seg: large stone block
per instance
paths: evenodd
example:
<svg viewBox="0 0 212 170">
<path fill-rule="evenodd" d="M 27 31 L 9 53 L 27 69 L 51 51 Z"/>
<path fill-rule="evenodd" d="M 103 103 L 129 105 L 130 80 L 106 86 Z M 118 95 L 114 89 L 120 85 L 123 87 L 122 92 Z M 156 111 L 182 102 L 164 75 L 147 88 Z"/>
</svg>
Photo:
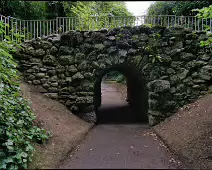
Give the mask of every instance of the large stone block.
<svg viewBox="0 0 212 170">
<path fill-rule="evenodd" d="M 153 92 L 157 92 L 155 93 L 160 92 L 164 92 L 170 90 L 170 82 L 166 80 L 156 80 L 149 82 L 147 85 L 148 89 Z"/>
</svg>

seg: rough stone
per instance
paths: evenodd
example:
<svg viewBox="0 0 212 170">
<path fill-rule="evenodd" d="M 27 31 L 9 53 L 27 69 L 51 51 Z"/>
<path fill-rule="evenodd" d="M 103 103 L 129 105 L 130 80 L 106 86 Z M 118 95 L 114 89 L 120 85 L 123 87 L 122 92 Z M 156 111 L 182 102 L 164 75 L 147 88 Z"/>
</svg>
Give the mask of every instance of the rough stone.
<svg viewBox="0 0 212 170">
<path fill-rule="evenodd" d="M 48 92 L 58 92 L 58 88 L 54 87 L 49 87 L 48 90 Z"/>
<path fill-rule="evenodd" d="M 127 55 L 127 50 L 119 50 L 119 55 L 122 57 L 126 57 Z"/>
<path fill-rule="evenodd" d="M 147 86 L 148 87 L 150 91 L 157 92 L 164 92 L 170 89 L 170 82 L 166 80 L 155 80 L 153 81 L 148 83 Z"/>
<path fill-rule="evenodd" d="M 75 66 L 73 65 L 72 65 L 68 67 L 68 71 L 73 73 L 77 72 L 77 70 Z"/>
<path fill-rule="evenodd" d="M 44 78 L 42 78 L 44 79 L 40 79 L 42 85 L 43 84 L 45 83 L 49 80 Z"/>
<path fill-rule="evenodd" d="M 50 54 L 53 55 L 57 53 L 58 51 L 58 50 L 54 45 L 50 50 Z"/>
<path fill-rule="evenodd" d="M 53 82 L 55 83 L 51 83 L 50 86 L 57 87 L 58 86 L 58 82 Z"/>
<path fill-rule="evenodd" d="M 53 99 L 57 99 L 58 98 L 58 94 L 56 93 L 45 93 L 44 95 L 48 97 Z"/>
<path fill-rule="evenodd" d="M 108 54 L 116 53 L 117 52 L 117 48 L 114 46 L 113 45 L 112 47 L 108 48 L 107 52 L 108 50 Z"/>
<path fill-rule="evenodd" d="M 67 56 L 61 56 L 59 57 L 59 61 L 61 65 L 69 65 L 74 63 L 74 57 L 70 55 L 65 55 Z"/>
<path fill-rule="evenodd" d="M 206 54 L 203 55 L 202 56 L 201 54 L 200 59 L 204 61 L 209 61 L 207 60 L 211 59 L 211 56 L 210 56 Z"/>
<path fill-rule="evenodd" d="M 56 70 L 48 70 L 47 73 L 49 76 L 53 76 L 56 75 Z"/>
<path fill-rule="evenodd" d="M 33 57 L 35 53 L 35 49 L 32 47 L 27 47 L 25 51 L 26 51 L 26 54 L 33 55 Z"/>
<path fill-rule="evenodd" d="M 186 77 L 189 72 L 188 70 L 184 69 L 183 68 L 181 73 L 177 75 L 180 80 L 183 80 L 185 77 L 186 79 Z"/>
<path fill-rule="evenodd" d="M 196 59 L 196 56 L 194 54 L 190 53 L 182 53 L 182 56 L 181 54 L 180 59 L 185 60 L 191 60 Z"/>
<path fill-rule="evenodd" d="M 32 81 L 34 85 L 38 85 L 41 84 L 40 80 L 34 80 Z"/>
<path fill-rule="evenodd" d="M 45 51 L 42 49 L 37 49 L 35 52 L 35 56 L 39 56 L 37 57 L 44 56 L 45 55 Z"/>
<path fill-rule="evenodd" d="M 66 82 L 71 83 L 72 81 L 72 77 L 66 77 Z"/>
<path fill-rule="evenodd" d="M 70 47 L 62 46 L 60 46 L 59 50 L 59 54 L 62 55 L 72 55 L 74 51 L 74 48 Z"/>
<path fill-rule="evenodd" d="M 46 41 L 42 41 L 41 46 L 45 49 L 49 49 L 53 46 L 52 45 L 50 42 Z"/>
<path fill-rule="evenodd" d="M 75 79 L 84 79 L 84 76 L 79 72 L 76 73 L 76 74 L 72 76 L 73 81 Z"/>
<path fill-rule="evenodd" d="M 86 70 L 88 68 L 88 64 L 87 61 L 82 61 L 78 66 L 78 70 L 81 71 Z M 76 72 L 76 71 L 75 70 L 75 72 Z"/>
<path fill-rule="evenodd" d="M 51 86 L 50 85 L 45 83 L 46 84 L 41 85 L 46 89 L 47 89 Z"/>
<path fill-rule="evenodd" d="M 56 82 L 58 79 L 58 77 L 56 76 L 54 76 L 48 79 L 50 80 L 48 81 L 52 82 Z"/>
<path fill-rule="evenodd" d="M 45 73 L 38 73 L 34 76 L 40 79 L 45 77 Z"/>
<path fill-rule="evenodd" d="M 99 52 L 103 51 L 105 47 L 103 44 L 95 44 L 94 47 L 95 50 Z"/>
<path fill-rule="evenodd" d="M 30 75 L 26 78 L 29 80 L 34 80 L 35 78 L 35 76 L 34 75 Z"/>
<path fill-rule="evenodd" d="M 114 36 L 109 36 L 106 38 L 112 41 L 116 39 L 116 37 Z"/>
<path fill-rule="evenodd" d="M 48 70 L 45 68 L 40 68 L 40 71 L 44 72 Z"/>
<path fill-rule="evenodd" d="M 143 82 L 148 93 L 149 105 L 148 114 L 149 120 L 149 124 L 153 125 L 163 120 L 178 108 L 189 102 L 198 98 L 198 96 L 205 93 L 211 83 L 212 75 L 212 60 L 209 53 L 204 47 L 199 47 L 199 41 L 206 39 L 205 33 L 197 34 L 193 34 L 191 30 L 185 30 L 182 28 L 165 28 L 163 27 L 159 29 L 155 27 L 140 26 L 138 27 L 133 27 L 115 28 L 110 30 L 92 31 L 87 31 L 83 32 L 77 31 L 70 31 L 65 33 L 47 36 L 33 40 L 27 41 L 21 45 L 23 47 L 13 54 L 18 63 L 18 68 L 28 82 L 45 89 L 42 92 L 66 105 L 72 110 L 74 114 L 83 115 L 85 111 L 93 112 L 94 106 L 93 95 L 96 94 L 94 90 L 98 79 L 104 74 L 111 70 L 120 71 L 131 81 L 131 79 L 138 78 Z M 156 59 L 154 63 L 152 57 L 160 56 L 161 60 Z M 137 90 L 141 90 L 134 88 L 135 92 L 131 95 L 137 94 Z M 133 81 L 133 87 L 138 83 Z M 150 47 L 148 51 L 146 47 Z M 142 85 L 138 86 L 142 89 Z"/>
<path fill-rule="evenodd" d="M 50 55 L 46 55 L 45 57 L 44 55 L 43 62 L 44 64 L 49 65 L 57 65 L 57 62 L 54 56 Z"/>
</svg>

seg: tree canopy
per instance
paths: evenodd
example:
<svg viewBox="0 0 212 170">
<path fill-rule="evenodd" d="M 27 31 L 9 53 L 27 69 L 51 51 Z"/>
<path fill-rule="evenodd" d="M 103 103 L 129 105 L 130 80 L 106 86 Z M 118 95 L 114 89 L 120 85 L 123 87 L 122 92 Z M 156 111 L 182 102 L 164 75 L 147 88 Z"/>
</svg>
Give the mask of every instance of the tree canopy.
<svg viewBox="0 0 212 170">
<path fill-rule="evenodd" d="M 128 11 L 126 7 L 124 2 L 118 1 L 113 1 L 109 2 L 105 1 L 37 1 L 5 0 L 1 0 L 0 3 L 0 14 L 7 16 L 10 16 L 22 19 L 53 19 L 56 17 L 64 17 L 81 16 L 79 17 L 88 16 L 101 16 L 105 15 L 122 16 L 128 16 L 132 15 Z"/>
<path fill-rule="evenodd" d="M 199 9 L 205 7 L 207 7 L 212 3 L 208 0 L 203 0 L 199 1 L 158 1 L 150 5 L 150 6 L 148 9 L 148 15 L 170 15 L 187 16 L 194 16 L 198 13 L 195 11 L 191 11 L 194 9 Z"/>
</svg>

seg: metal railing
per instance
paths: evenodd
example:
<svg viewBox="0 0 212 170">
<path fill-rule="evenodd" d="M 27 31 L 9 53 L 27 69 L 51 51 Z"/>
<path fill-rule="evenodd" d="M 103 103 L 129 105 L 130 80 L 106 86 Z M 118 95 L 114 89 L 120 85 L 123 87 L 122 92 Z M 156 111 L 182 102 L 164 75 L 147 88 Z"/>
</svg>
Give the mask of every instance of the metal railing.
<svg viewBox="0 0 212 170">
<path fill-rule="evenodd" d="M 169 15 L 147 16 L 148 15 L 125 17 L 109 17 L 105 16 L 99 17 L 90 17 L 86 19 L 85 18 L 67 17 L 58 17 L 52 20 L 21 20 L 16 18 L 10 17 L 6 17 L 0 14 L 0 20 L 4 23 L 9 25 L 9 27 L 5 27 L 5 32 L 0 36 L 0 40 L 4 40 L 5 36 L 8 35 L 10 36 L 12 40 L 15 39 L 15 35 L 18 33 L 24 36 L 24 40 L 29 40 L 35 38 L 49 35 L 55 33 L 60 33 L 72 30 L 78 30 L 82 31 L 97 30 L 104 28 L 110 29 L 113 28 L 127 26 L 138 26 L 144 24 L 149 24 L 153 26 L 155 25 L 159 25 L 167 27 L 181 26 L 186 28 L 190 28 L 196 31 L 204 31 L 209 28 L 208 31 L 212 32 L 212 18 L 200 19 L 194 16 L 183 16 Z"/>
</svg>

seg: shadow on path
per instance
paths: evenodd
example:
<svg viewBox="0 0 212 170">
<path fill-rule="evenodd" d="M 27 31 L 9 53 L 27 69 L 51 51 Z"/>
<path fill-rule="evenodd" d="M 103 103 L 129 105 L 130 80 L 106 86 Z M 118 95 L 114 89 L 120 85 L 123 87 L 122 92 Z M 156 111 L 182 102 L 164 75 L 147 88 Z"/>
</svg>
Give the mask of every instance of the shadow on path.
<svg viewBox="0 0 212 170">
<path fill-rule="evenodd" d="M 127 124 L 138 123 L 142 123 L 144 122 L 139 121 L 135 114 L 134 113 L 131 106 L 130 105 L 126 103 L 127 104 L 121 104 L 117 105 L 105 104 L 98 108 L 97 113 L 98 120 L 98 124 Z"/>
</svg>

